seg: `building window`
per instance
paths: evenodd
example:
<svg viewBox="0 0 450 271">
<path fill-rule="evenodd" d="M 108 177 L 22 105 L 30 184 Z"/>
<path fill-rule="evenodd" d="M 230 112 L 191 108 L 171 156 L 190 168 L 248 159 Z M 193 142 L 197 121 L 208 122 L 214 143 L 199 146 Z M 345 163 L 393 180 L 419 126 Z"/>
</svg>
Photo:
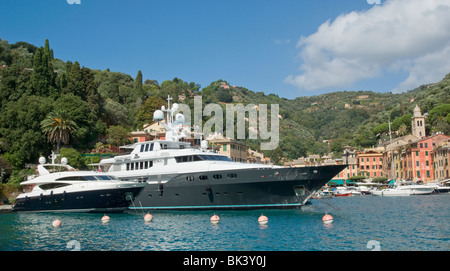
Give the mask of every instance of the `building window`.
<svg viewBox="0 0 450 271">
<path fill-rule="evenodd" d="M 227 151 L 227 145 L 225 143 L 223 146 L 223 151 Z"/>
</svg>

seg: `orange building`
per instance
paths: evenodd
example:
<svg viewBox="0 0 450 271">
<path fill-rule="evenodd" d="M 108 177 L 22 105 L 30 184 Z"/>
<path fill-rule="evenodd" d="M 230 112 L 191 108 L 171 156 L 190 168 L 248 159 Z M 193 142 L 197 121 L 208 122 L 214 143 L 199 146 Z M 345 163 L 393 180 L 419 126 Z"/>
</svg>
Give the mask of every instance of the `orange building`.
<svg viewBox="0 0 450 271">
<path fill-rule="evenodd" d="M 434 160 L 433 159 L 434 149 L 437 144 L 445 141 L 449 139 L 450 137 L 446 135 L 442 134 L 436 134 L 429 137 L 423 138 L 422 139 L 410 144 L 407 149 L 403 156 L 403 161 L 404 171 L 403 178 L 412 180 L 416 182 L 420 181 L 423 182 L 430 182 L 439 177 L 440 176 L 435 176 L 435 168 L 433 164 Z"/>
<path fill-rule="evenodd" d="M 383 177 L 383 151 L 378 149 L 369 149 L 364 152 L 361 152 L 357 154 L 358 167 L 359 171 L 362 175 L 370 178 Z"/>
</svg>

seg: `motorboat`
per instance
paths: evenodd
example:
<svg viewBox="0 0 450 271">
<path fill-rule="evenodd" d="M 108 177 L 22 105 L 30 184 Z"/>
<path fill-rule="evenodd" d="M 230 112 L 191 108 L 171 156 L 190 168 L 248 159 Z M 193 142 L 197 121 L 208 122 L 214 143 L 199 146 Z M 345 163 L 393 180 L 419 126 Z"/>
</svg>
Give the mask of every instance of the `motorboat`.
<svg viewBox="0 0 450 271">
<path fill-rule="evenodd" d="M 409 190 L 402 190 L 395 188 L 386 188 L 388 189 L 372 190 L 372 195 L 379 196 L 409 196 L 411 195 L 411 191 Z"/>
<path fill-rule="evenodd" d="M 428 195 L 433 193 L 435 189 L 435 187 L 430 185 L 422 185 L 416 184 L 414 185 L 401 185 L 396 188 L 397 190 L 408 191 L 409 191 L 411 195 Z"/>
<path fill-rule="evenodd" d="M 12 211 L 49 212 L 120 212 L 126 210 L 133 200 L 141 191 L 146 184 L 142 182 L 128 181 L 122 181 L 112 175 L 99 172 L 89 171 L 79 171 L 75 169 L 67 164 L 67 159 L 62 158 L 62 164 L 55 164 L 54 161 L 56 155 L 52 154 L 52 163 L 47 165 L 44 156 L 39 159 L 40 163 L 37 168 L 38 175 L 30 176 L 27 181 L 21 183 L 24 188 L 24 192 L 17 197 Z"/>
<path fill-rule="evenodd" d="M 434 187 L 434 193 L 438 193 L 436 194 L 443 193 L 450 193 L 450 179 L 446 179 L 433 183 L 427 185 L 429 185 Z"/>
<path fill-rule="evenodd" d="M 334 196 L 337 197 L 344 197 L 357 196 L 361 196 L 362 194 L 361 192 L 355 189 L 347 187 L 337 187 L 334 192 Z"/>
</svg>

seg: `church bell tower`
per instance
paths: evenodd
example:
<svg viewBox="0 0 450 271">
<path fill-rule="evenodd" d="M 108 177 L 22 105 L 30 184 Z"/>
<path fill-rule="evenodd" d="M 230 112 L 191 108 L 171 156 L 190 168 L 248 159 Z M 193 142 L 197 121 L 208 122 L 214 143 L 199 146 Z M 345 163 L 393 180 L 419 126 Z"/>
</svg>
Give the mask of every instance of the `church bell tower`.
<svg viewBox="0 0 450 271">
<path fill-rule="evenodd" d="M 416 107 L 414 109 L 414 113 L 412 119 L 412 127 L 411 125 L 412 131 L 412 135 L 416 136 L 417 138 L 421 138 L 426 136 L 425 133 L 425 120 L 426 116 L 422 115 L 421 112 L 421 111 L 417 104 Z"/>
</svg>

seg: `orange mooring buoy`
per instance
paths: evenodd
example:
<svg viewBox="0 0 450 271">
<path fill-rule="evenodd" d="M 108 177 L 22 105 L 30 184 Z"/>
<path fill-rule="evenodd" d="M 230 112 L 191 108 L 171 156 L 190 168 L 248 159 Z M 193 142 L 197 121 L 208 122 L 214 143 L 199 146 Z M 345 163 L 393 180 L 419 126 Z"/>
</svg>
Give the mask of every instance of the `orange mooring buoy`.
<svg viewBox="0 0 450 271">
<path fill-rule="evenodd" d="M 219 223 L 220 219 L 220 217 L 215 214 L 210 218 L 210 222 L 213 224 L 215 224 Z"/>
<path fill-rule="evenodd" d="M 110 221 L 110 217 L 105 214 L 101 219 L 102 223 L 106 223 Z"/>
<path fill-rule="evenodd" d="M 57 219 L 53 221 L 52 224 L 53 227 L 60 227 L 62 224 L 63 223 L 59 220 Z"/>
<path fill-rule="evenodd" d="M 333 222 L 333 217 L 330 215 L 329 214 L 325 214 L 322 219 L 322 220 L 325 224 L 329 224 Z"/>
<path fill-rule="evenodd" d="M 153 217 L 152 216 L 151 214 L 147 213 L 144 217 L 144 221 L 147 222 L 151 222 Z"/>
<path fill-rule="evenodd" d="M 258 218 L 258 223 L 261 225 L 266 225 L 268 222 L 268 218 L 266 216 L 262 215 Z"/>
</svg>

